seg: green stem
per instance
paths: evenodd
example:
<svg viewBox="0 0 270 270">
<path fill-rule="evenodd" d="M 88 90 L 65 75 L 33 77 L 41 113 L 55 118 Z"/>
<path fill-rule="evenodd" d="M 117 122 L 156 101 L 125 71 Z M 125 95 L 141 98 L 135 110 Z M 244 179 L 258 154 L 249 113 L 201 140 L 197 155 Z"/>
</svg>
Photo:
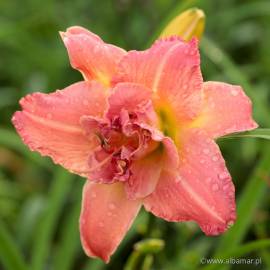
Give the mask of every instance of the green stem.
<svg viewBox="0 0 270 270">
<path fill-rule="evenodd" d="M 142 254 L 139 252 L 135 250 L 134 250 L 131 255 L 130 255 L 126 264 L 124 268 L 124 270 L 137 270 L 138 268 L 139 263 L 141 259 Z"/>
<path fill-rule="evenodd" d="M 16 246 L 14 241 L 2 222 L 1 220 L 0 222 L 0 259 L 6 270 L 27 270 L 28 268 L 24 261 L 23 257 L 22 256 Z"/>
<path fill-rule="evenodd" d="M 149 254 L 147 255 L 146 255 L 142 265 L 142 270 L 150 270 L 152 265 L 153 265 L 153 261 L 154 259 L 153 255 Z"/>
</svg>

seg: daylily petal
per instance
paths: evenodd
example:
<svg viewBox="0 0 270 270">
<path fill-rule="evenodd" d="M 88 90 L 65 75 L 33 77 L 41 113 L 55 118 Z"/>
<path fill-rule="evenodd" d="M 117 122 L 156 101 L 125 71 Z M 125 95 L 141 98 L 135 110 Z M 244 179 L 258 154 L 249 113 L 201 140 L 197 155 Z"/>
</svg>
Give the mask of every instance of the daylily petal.
<svg viewBox="0 0 270 270">
<path fill-rule="evenodd" d="M 139 198 L 143 198 L 147 196 L 152 193 L 155 189 L 158 182 L 160 178 L 161 173 L 163 169 L 170 170 L 174 170 L 178 167 L 179 161 L 176 147 L 170 138 L 165 137 L 157 148 L 151 153 L 143 158 L 139 160 L 135 160 L 131 166 L 131 175 L 130 179 L 126 182 L 125 186 L 128 198 L 130 199 Z"/>
<path fill-rule="evenodd" d="M 159 179 L 162 168 L 162 162 L 161 153 L 156 153 L 157 149 L 154 153 L 150 154 L 143 158 L 138 160 L 134 161 L 130 168 L 132 174 L 129 180 L 127 181 L 125 186 L 128 198 L 131 199 L 138 198 L 142 198 L 148 195 L 153 192 Z"/>
<path fill-rule="evenodd" d="M 105 85 L 108 86 L 110 85 L 111 77 L 115 74 L 116 66 L 125 53 L 126 52 L 122 49 L 113 45 L 104 43 L 98 36 L 85 29 L 81 27 L 72 27 L 68 28 L 66 32 L 60 32 L 61 36 L 68 51 L 69 56 L 72 67 L 79 70 L 83 75 L 86 80 L 98 80 Z"/>
<path fill-rule="evenodd" d="M 130 51 L 120 60 L 117 76 L 113 79 L 113 83 L 126 82 L 132 82 L 142 84 L 151 89 L 157 94 L 157 99 L 158 107 L 169 106 L 173 108 L 173 112 L 176 117 L 182 119 L 189 119 L 194 117 L 200 107 L 202 80 L 200 69 L 200 62 L 197 41 L 194 39 L 189 42 L 184 42 L 176 38 L 172 38 L 167 40 L 158 40 L 150 49 L 141 52 L 135 51 Z"/>
<path fill-rule="evenodd" d="M 236 217 L 235 208 L 234 191 L 234 187 L 218 147 L 203 131 L 195 132 L 191 132 L 182 139 L 182 147 L 179 152 L 180 160 L 180 165 L 178 171 L 173 171 L 163 170 L 162 174 L 156 189 L 144 202 L 145 208 L 158 216 L 170 221 L 186 221 L 191 220 L 196 221 L 207 235 L 215 235 L 224 232 L 234 221 Z"/>
<path fill-rule="evenodd" d="M 203 104 L 203 108 L 201 114 L 198 118 L 193 124 L 193 126 L 199 127 L 207 131 L 207 132 L 211 137 L 216 138 L 230 133 L 237 132 L 254 129 L 258 126 L 252 118 L 252 105 L 250 99 L 246 95 L 240 86 L 237 86 L 224 83 L 216 82 L 206 82 L 203 86 L 204 100 Z"/>
<path fill-rule="evenodd" d="M 83 195 L 82 208 L 80 219 L 80 230 L 83 247 L 87 255 L 91 257 L 98 257 L 108 263 L 110 258 L 110 255 L 113 254 L 122 239 L 128 230 L 137 214 L 142 203 L 138 200 L 127 200 L 122 183 L 117 183 L 109 185 L 107 184 L 95 184 L 88 180 L 84 187 Z"/>
<path fill-rule="evenodd" d="M 41 155 L 50 156 L 56 164 L 58 163 L 70 170 L 81 175 L 86 175 L 88 168 L 88 155 L 96 144 L 96 139 L 85 136 L 84 131 L 80 125 L 80 115 L 86 115 L 101 116 L 106 107 L 105 93 L 101 85 L 95 82 L 79 82 L 68 87 L 63 90 L 59 90 L 54 93 L 49 94 L 39 93 L 30 94 L 20 101 L 23 111 L 15 113 L 12 120 L 18 132 L 22 138 L 25 144 L 29 146 L 31 150 L 38 151 Z"/>
<path fill-rule="evenodd" d="M 112 92 L 108 99 L 109 106 L 107 114 L 107 117 L 111 119 L 120 114 L 121 110 L 125 110 L 129 112 L 135 112 L 138 114 L 145 114 L 149 113 L 150 114 L 148 118 L 154 118 L 153 114 L 154 111 L 152 107 L 152 111 L 148 111 L 142 110 L 148 103 L 151 99 L 152 94 L 151 90 L 147 88 L 142 85 L 133 83 L 118 83 Z"/>
</svg>

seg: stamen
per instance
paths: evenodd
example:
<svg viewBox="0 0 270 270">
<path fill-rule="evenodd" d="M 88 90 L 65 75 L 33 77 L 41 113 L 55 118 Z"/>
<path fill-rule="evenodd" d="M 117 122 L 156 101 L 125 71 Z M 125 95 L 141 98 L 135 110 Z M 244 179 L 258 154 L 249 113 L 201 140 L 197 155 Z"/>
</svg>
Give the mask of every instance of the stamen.
<svg viewBox="0 0 270 270">
<path fill-rule="evenodd" d="M 145 129 L 143 129 L 142 132 L 143 137 L 145 141 L 149 141 L 147 140 L 151 139 L 151 132 L 149 130 Z"/>
<path fill-rule="evenodd" d="M 126 171 L 128 166 L 128 162 L 126 160 L 120 159 L 118 160 L 117 161 L 117 167 L 119 175 L 124 175 Z"/>
</svg>

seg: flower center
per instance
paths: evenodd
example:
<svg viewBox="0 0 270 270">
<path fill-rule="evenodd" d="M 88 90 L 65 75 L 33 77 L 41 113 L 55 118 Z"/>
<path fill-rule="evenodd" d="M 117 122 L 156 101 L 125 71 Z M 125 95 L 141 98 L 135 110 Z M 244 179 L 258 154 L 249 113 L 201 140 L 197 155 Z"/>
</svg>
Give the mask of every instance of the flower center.
<svg viewBox="0 0 270 270">
<path fill-rule="evenodd" d="M 113 118 L 114 119 L 100 120 L 94 119 L 90 121 L 92 126 L 94 126 L 96 136 L 99 137 L 100 145 L 89 158 L 90 173 L 88 177 L 97 182 L 108 183 L 112 183 L 118 181 L 124 182 L 129 180 L 130 176 L 132 175 L 131 166 L 133 161 L 141 158 L 151 153 L 157 149 L 160 143 L 159 134 L 154 134 L 150 127 L 146 124 L 140 121 L 135 113 L 129 113 L 127 112 Z"/>
</svg>

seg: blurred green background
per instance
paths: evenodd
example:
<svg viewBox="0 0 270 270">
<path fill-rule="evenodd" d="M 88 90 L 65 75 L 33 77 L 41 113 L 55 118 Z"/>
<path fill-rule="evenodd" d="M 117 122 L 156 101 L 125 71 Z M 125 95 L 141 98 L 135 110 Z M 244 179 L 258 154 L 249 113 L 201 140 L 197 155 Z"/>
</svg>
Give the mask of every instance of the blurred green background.
<svg viewBox="0 0 270 270">
<path fill-rule="evenodd" d="M 81 249 L 78 228 L 78 220 L 80 209 L 81 191 L 84 180 L 64 171 L 49 160 L 29 151 L 22 143 L 16 134 L 10 120 L 14 111 L 19 109 L 18 100 L 27 93 L 36 91 L 49 92 L 62 88 L 81 79 L 81 75 L 70 67 L 66 51 L 57 32 L 73 25 L 81 25 L 100 35 L 107 42 L 112 43 L 127 49 L 144 49 L 159 32 L 169 19 L 186 8 L 196 6 L 204 10 L 207 17 L 206 32 L 201 43 L 202 70 L 205 80 L 215 80 L 242 85 L 253 101 L 255 118 L 261 127 L 270 127 L 270 110 L 269 105 L 270 83 L 270 1 L 254 0 L 205 0 L 201 1 L 151 0 L 58 0 L 0 0 L 0 269 L 11 270 L 66 270 L 71 269 L 78 270 L 131 269 L 127 260 L 134 257 L 133 246 L 136 242 L 152 237 L 164 240 L 165 246 L 158 254 L 141 255 L 142 265 L 138 265 L 132 269 L 180 270 L 199 269 L 270 269 L 270 198 L 269 194 L 270 148 L 269 142 L 255 139 L 239 139 L 218 141 L 236 186 L 237 193 L 238 219 L 235 225 L 223 236 L 215 237 L 206 237 L 194 223 L 169 223 L 141 211 L 135 223 L 108 265 L 100 261 L 87 258 Z M 201 258 L 215 258 L 261 258 L 262 263 L 256 266 L 240 264 L 221 265 L 217 264 L 207 265 L 200 262 Z"/>
</svg>

